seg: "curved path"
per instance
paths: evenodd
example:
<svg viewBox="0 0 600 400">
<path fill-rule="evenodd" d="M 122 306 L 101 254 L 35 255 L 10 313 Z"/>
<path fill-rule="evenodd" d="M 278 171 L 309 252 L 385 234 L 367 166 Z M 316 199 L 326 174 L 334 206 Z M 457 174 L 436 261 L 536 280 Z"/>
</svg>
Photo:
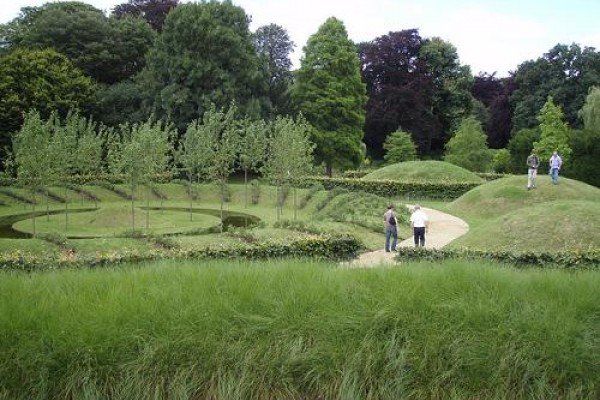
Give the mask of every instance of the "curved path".
<svg viewBox="0 0 600 400">
<path fill-rule="evenodd" d="M 429 216 L 429 229 L 426 238 L 426 248 L 438 249 L 443 247 L 452 241 L 468 232 L 469 227 L 466 222 L 454 216 L 430 208 L 420 207 Z M 383 248 L 379 250 L 361 254 L 358 258 L 348 263 L 344 263 L 344 266 L 361 267 L 371 267 L 383 264 L 391 264 L 395 262 L 394 260 L 395 252 L 386 253 Z M 414 246 L 413 236 L 398 243 L 399 247 L 410 247 Z M 382 248 L 385 240 L 385 237 L 382 232 Z M 410 208 L 413 205 L 406 205 Z"/>
</svg>

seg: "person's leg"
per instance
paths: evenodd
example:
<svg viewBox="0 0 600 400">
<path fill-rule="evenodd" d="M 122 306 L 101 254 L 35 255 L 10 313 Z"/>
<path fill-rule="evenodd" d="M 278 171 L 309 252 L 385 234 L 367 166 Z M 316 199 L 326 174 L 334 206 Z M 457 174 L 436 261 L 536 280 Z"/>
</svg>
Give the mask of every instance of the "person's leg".
<svg viewBox="0 0 600 400">
<path fill-rule="evenodd" d="M 538 168 L 534 168 L 533 170 L 532 168 L 532 188 L 535 188 L 536 186 L 537 169 Z"/>
<path fill-rule="evenodd" d="M 414 227 L 416 228 L 413 228 L 413 235 L 415 247 L 418 246 L 419 242 L 418 232 L 418 228 Z"/>
<path fill-rule="evenodd" d="M 388 252 L 389 252 L 390 246 L 389 248 L 390 243 L 391 231 L 389 228 L 386 228 L 386 230 L 385 237 L 386 235 L 385 244 L 385 251 Z"/>
<path fill-rule="evenodd" d="M 396 251 L 397 240 L 398 236 L 397 233 L 397 229 L 394 228 L 392 231 L 391 235 L 392 237 L 391 247 L 391 251 Z"/>
<path fill-rule="evenodd" d="M 533 168 L 529 168 L 528 171 L 528 175 L 527 188 L 528 190 L 532 188 L 533 186 L 533 173 L 534 169 Z"/>
<path fill-rule="evenodd" d="M 418 236 L 418 245 L 420 246 L 424 246 L 425 244 L 425 228 L 423 227 L 421 228 L 417 228 L 419 229 Z"/>
<path fill-rule="evenodd" d="M 556 168 L 552 168 L 552 172 L 551 174 L 552 178 L 552 182 L 555 186 L 557 184 L 558 178 L 558 169 Z"/>
</svg>

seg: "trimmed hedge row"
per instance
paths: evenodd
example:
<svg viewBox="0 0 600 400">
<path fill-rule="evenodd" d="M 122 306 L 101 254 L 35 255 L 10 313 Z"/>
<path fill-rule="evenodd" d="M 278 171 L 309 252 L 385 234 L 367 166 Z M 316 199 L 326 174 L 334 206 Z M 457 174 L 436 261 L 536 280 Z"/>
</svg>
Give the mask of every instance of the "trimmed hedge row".
<svg viewBox="0 0 600 400">
<path fill-rule="evenodd" d="M 254 244 L 245 244 L 224 248 L 209 248 L 194 250 L 170 249 L 161 251 L 156 249 L 142 252 L 112 252 L 89 257 L 79 257 L 71 252 L 66 252 L 57 257 L 41 257 L 20 251 L 5 253 L 0 254 L 0 271 L 24 271 L 29 272 L 73 268 L 110 266 L 148 261 L 175 259 L 258 259 L 290 257 L 308 257 L 335 260 L 345 260 L 355 258 L 362 245 L 356 238 L 346 235 L 320 235 L 296 239 L 287 243 L 275 242 L 265 242 Z"/>
<path fill-rule="evenodd" d="M 316 184 L 320 184 L 327 190 L 331 190 L 337 188 L 342 188 L 352 191 L 361 191 L 385 197 L 400 196 L 433 199 L 446 199 L 450 200 L 455 199 L 461 196 L 465 193 L 481 184 L 476 182 L 438 182 L 416 181 L 371 180 L 344 178 L 308 177 L 304 177 L 291 180 L 295 186 L 308 188 Z"/>
<path fill-rule="evenodd" d="M 492 251 L 461 249 L 454 250 L 450 249 L 429 249 L 408 247 L 406 248 L 400 248 L 396 257 L 396 261 L 440 261 L 450 259 L 460 259 L 484 261 L 492 261 L 512 265 L 518 267 L 532 267 L 574 269 L 595 269 L 600 268 L 600 250 L 579 251 L 559 252 L 555 253 L 543 252 L 526 252 Z"/>
</svg>

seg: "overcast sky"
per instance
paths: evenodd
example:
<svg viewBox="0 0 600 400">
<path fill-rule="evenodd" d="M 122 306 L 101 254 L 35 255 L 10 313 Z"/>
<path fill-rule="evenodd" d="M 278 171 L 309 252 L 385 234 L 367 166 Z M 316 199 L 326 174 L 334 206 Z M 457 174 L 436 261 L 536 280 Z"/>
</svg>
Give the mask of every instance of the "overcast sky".
<svg viewBox="0 0 600 400">
<path fill-rule="evenodd" d="M 439 37 L 451 43 L 457 48 L 461 63 L 470 65 L 473 73 L 486 72 L 504 76 L 524 61 L 538 58 L 558 43 L 569 44 L 575 43 L 600 49 L 600 1 L 596 0 L 375 0 L 231 0 L 235 4 L 241 6 L 252 19 L 251 29 L 271 23 L 277 24 L 286 29 L 296 46 L 292 59 L 297 68 L 306 41 L 328 17 L 334 16 L 344 22 L 350 38 L 355 42 L 368 41 L 392 31 L 417 28 L 422 37 Z M 0 0 L 0 24 L 9 21 L 17 16 L 21 7 L 43 5 L 47 0 Z M 107 13 L 117 4 L 127 0 L 84 0 Z"/>
</svg>

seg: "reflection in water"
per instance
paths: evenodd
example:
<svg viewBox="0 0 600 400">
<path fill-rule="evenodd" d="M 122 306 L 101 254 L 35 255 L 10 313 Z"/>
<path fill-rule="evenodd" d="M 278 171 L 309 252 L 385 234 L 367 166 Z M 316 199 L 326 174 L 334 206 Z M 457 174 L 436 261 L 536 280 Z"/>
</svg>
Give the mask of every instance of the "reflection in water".
<svg viewBox="0 0 600 400">
<path fill-rule="evenodd" d="M 0 216 L 0 238 L 23 239 L 31 238 L 33 234 L 16 230 L 12 227 L 15 223 L 24 220 L 30 219 L 34 217 L 44 216 L 48 213 L 52 215 L 65 213 L 65 210 L 51 210 L 48 212 L 44 211 L 38 211 L 4 216 Z M 246 227 L 254 225 L 261 221 L 259 218 L 253 215 L 230 211 L 223 211 L 223 230 L 226 231 L 228 227 Z M 210 215 L 220 219 L 221 211 L 212 209 L 194 209 L 191 210 L 194 213 Z M 190 212 L 189 208 L 177 207 L 166 207 L 162 208 L 156 207 L 150 207 L 149 210 L 164 210 L 173 211 Z M 88 208 L 84 209 L 77 209 L 69 210 L 69 213 L 81 213 L 85 212 L 96 211 L 96 208 Z M 221 230 L 219 229 L 214 230 L 215 233 Z M 77 238 L 73 237 L 66 236 L 69 238 Z M 148 208 L 143 207 L 144 210 Z"/>
</svg>

